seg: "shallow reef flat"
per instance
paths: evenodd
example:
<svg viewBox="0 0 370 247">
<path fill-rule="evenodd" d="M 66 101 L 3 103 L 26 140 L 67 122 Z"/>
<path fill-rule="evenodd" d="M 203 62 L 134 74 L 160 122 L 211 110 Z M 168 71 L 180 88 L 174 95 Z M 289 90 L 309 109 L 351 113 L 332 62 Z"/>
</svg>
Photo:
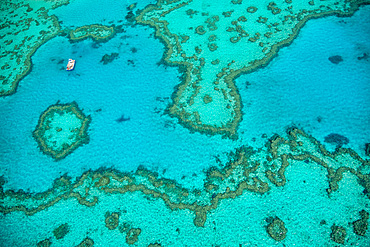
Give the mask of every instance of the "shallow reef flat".
<svg viewBox="0 0 370 247">
<path fill-rule="evenodd" d="M 243 146 L 230 153 L 228 157 L 229 161 L 221 167 L 212 167 L 206 171 L 206 178 L 202 189 L 192 189 L 186 188 L 175 181 L 161 177 L 156 173 L 141 167 L 135 173 L 123 173 L 110 169 L 102 169 L 94 171 L 88 171 L 74 181 L 65 176 L 55 180 L 53 188 L 43 193 L 31 194 L 20 191 L 3 191 L 1 186 L 0 207 L 0 212 L 6 215 L 16 212 L 22 212 L 30 218 L 47 209 L 70 203 L 89 208 L 100 207 L 108 196 L 115 196 L 109 202 L 128 205 L 132 202 L 129 197 L 145 198 L 151 201 L 162 201 L 166 208 L 165 212 L 184 210 L 189 211 L 193 214 L 193 224 L 197 227 L 205 227 L 208 217 L 213 218 L 214 211 L 249 193 L 260 195 L 262 203 L 266 195 L 271 195 L 271 191 L 278 193 L 291 183 L 298 184 L 293 181 L 287 181 L 287 170 L 293 166 L 297 168 L 308 165 L 311 169 L 322 172 L 320 178 L 326 180 L 319 183 L 325 188 L 315 188 L 325 193 L 319 195 L 329 201 L 338 199 L 339 184 L 342 189 L 346 186 L 350 190 L 355 187 L 341 180 L 350 176 L 355 176 L 351 183 L 363 188 L 365 197 L 370 198 L 370 175 L 366 173 L 370 165 L 369 160 L 364 160 L 351 149 L 339 148 L 333 153 L 329 152 L 315 139 L 301 130 L 293 127 L 288 129 L 286 137 L 275 135 L 268 140 L 265 146 L 256 150 L 247 146 Z M 114 213 L 115 207 L 111 205 L 111 211 L 105 214 L 105 226 L 110 230 L 118 229 L 122 232 L 126 232 L 126 242 L 130 244 L 136 242 L 140 236 L 141 231 L 138 225 L 130 226 L 120 221 L 120 214 Z M 291 224 L 287 217 L 283 220 L 278 217 L 265 219 L 269 225 L 265 228 L 268 235 L 277 241 L 281 241 L 290 235 L 287 225 Z M 356 234 L 362 236 L 366 234 L 368 216 L 367 212 L 362 212 L 362 221 L 355 224 L 354 230 Z M 342 241 L 343 236 L 335 236 L 338 229 L 334 228 L 332 241 Z M 311 222 L 316 228 L 321 222 Z M 306 178 L 314 181 L 319 178 Z M 350 240 L 345 235 L 346 241 L 356 241 Z"/>
<path fill-rule="evenodd" d="M 73 41 L 80 41 L 89 37 L 96 41 L 100 42 L 105 41 L 109 39 L 113 36 L 115 32 L 113 27 L 110 27 L 102 25 L 95 24 L 93 25 L 89 25 L 80 27 L 74 30 L 70 31 L 70 40 Z"/>
<path fill-rule="evenodd" d="M 248 1 L 236 0 L 228 1 L 222 0 L 210 1 L 188 0 L 159 1 L 143 10 L 137 18 L 138 23 L 151 26 L 156 29 L 156 35 L 166 46 L 164 62 L 171 65 L 179 66 L 184 74 L 183 81 L 178 87 L 173 95 L 173 104 L 169 109 L 170 114 L 177 117 L 183 125 L 195 131 L 211 134 L 221 134 L 228 137 L 236 138 L 238 124 L 242 118 L 241 110 L 242 104 L 238 91 L 234 83 L 234 79 L 244 73 L 249 73 L 260 67 L 265 65 L 275 56 L 280 48 L 290 44 L 294 39 L 303 25 L 310 19 L 324 17 L 329 15 L 348 16 L 352 15 L 361 4 L 369 3 L 369 1 L 339 1 L 335 0 L 321 1 L 312 1 L 282 0 L 273 2 L 269 1 Z"/>
<path fill-rule="evenodd" d="M 56 36 L 60 30 L 59 24 L 56 17 L 48 15 L 49 10 L 69 3 L 69 0 L 49 0 L 39 1 L 33 0 L 29 1 L 17 0 L 12 1 L 0 1 L 0 11 L 2 17 L 0 21 L 0 43 L 1 41 L 0 62 L 1 73 L 0 78 L 0 96 L 6 96 L 15 93 L 18 83 L 31 69 L 31 63 L 30 59 L 35 50 L 50 39 Z"/>
</svg>

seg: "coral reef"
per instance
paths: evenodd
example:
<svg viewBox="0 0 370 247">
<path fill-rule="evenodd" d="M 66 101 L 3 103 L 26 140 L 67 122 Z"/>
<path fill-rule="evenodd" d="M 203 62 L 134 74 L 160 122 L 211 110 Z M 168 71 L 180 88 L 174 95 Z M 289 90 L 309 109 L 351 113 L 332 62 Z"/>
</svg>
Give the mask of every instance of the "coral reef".
<svg viewBox="0 0 370 247">
<path fill-rule="evenodd" d="M 281 219 L 277 217 L 273 218 L 274 217 L 270 217 L 265 220 L 270 224 L 267 225 L 266 230 L 270 237 L 277 241 L 281 241 L 285 239 L 287 233 L 287 229 L 285 228 L 285 224 Z"/>
<path fill-rule="evenodd" d="M 242 117 L 241 111 L 242 103 L 233 79 L 244 73 L 249 73 L 268 64 L 281 48 L 291 43 L 308 20 L 332 15 L 343 16 L 351 16 L 365 1 L 342 1 L 330 0 L 315 4 L 310 1 L 283 1 L 278 3 L 259 1 L 250 6 L 250 2 L 238 0 L 220 3 L 221 8 L 213 8 L 209 6 L 203 6 L 201 10 L 199 0 L 186 0 L 182 1 L 159 1 L 154 5 L 150 5 L 138 14 L 136 18 L 137 23 L 154 27 L 156 37 L 160 39 L 167 48 L 162 61 L 172 66 L 179 66 L 180 72 L 184 74 L 182 82 L 176 89 L 172 96 L 173 102 L 167 111 L 170 115 L 179 119 L 181 124 L 190 130 L 212 135 L 219 134 L 237 140 L 237 129 Z M 213 98 L 211 103 L 202 100 L 207 93 Z M 196 18 L 192 17 L 198 13 L 203 13 Z M 227 27 L 225 32 L 224 28 L 218 28 L 218 26 Z M 183 25 L 171 25 L 179 22 Z M 184 37 L 192 37 L 184 41 Z M 236 3 L 239 8 L 234 8 Z M 232 45 L 223 45 L 228 43 Z"/>
<path fill-rule="evenodd" d="M 119 57 L 119 54 L 117 53 L 112 53 L 109 55 L 110 54 L 105 54 L 102 58 L 100 62 L 101 62 L 105 65 L 110 63 L 112 62 Z"/>
<path fill-rule="evenodd" d="M 204 103 L 207 104 L 212 102 L 212 97 L 209 95 L 205 95 L 203 99 Z"/>
<path fill-rule="evenodd" d="M 370 143 L 366 143 L 365 146 L 365 154 L 368 156 L 370 156 Z"/>
<path fill-rule="evenodd" d="M 141 229 L 139 228 L 133 228 L 129 230 L 126 236 L 126 243 L 131 244 L 129 245 L 135 244 L 138 240 L 138 236 L 140 235 L 141 231 Z"/>
<path fill-rule="evenodd" d="M 114 28 L 115 27 L 108 27 L 108 26 L 93 24 L 95 25 L 91 25 L 83 26 L 71 31 L 69 35 L 72 42 L 79 41 L 89 38 L 93 39 L 95 41 L 99 42 L 103 42 L 107 41 L 113 37 L 115 33 Z"/>
<path fill-rule="evenodd" d="M 359 60 L 368 60 L 369 56 L 367 53 L 363 53 L 363 55 L 356 58 Z"/>
<path fill-rule="evenodd" d="M 94 242 L 91 238 L 87 237 L 80 243 L 80 244 L 75 247 L 90 247 L 94 246 Z"/>
<path fill-rule="evenodd" d="M 368 228 L 369 213 L 367 211 L 363 210 L 359 212 L 361 217 L 362 218 L 352 223 L 353 225 L 353 229 L 355 233 L 356 234 L 360 236 L 365 236 L 366 232 Z"/>
<path fill-rule="evenodd" d="M 108 194 L 121 194 L 139 192 L 149 197 L 161 199 L 170 210 L 188 210 L 194 213 L 194 226 L 203 227 L 207 219 L 207 214 L 218 207 L 219 203 L 223 200 L 236 198 L 246 192 L 259 194 L 263 194 L 271 190 L 273 186 L 281 187 L 286 185 L 285 170 L 293 163 L 309 161 L 313 165 L 319 166 L 327 173 L 328 185 L 327 191 L 328 195 L 338 190 L 339 184 L 343 177 L 343 173 L 350 173 L 356 176 L 360 186 L 364 186 L 364 190 L 370 191 L 369 175 L 363 174 L 362 170 L 370 165 L 368 160 L 364 160 L 351 149 L 338 148 L 332 153 L 327 151 L 317 140 L 296 128 L 289 128 L 287 132 L 287 138 L 276 135 L 267 140 L 265 149 L 255 150 L 251 147 L 243 146 L 228 154 L 228 161 L 223 168 L 212 167 L 206 171 L 206 177 L 204 181 L 204 189 L 197 191 L 191 191 L 181 186 L 175 181 L 163 178 L 159 178 L 159 174 L 150 171 L 140 166 L 135 173 L 130 174 L 108 169 L 102 169 L 95 171 L 89 171 L 85 173 L 76 181 L 72 182 L 70 178 L 63 176 L 55 182 L 53 188 L 43 193 L 35 195 L 30 195 L 24 192 L 5 191 L 1 190 L 0 199 L 0 212 L 6 214 L 17 211 L 21 211 L 28 215 L 32 215 L 68 198 L 75 198 L 81 205 L 92 206 L 97 204 L 100 196 Z M 118 227 L 121 232 L 128 232 L 132 227 L 125 222 Z M 112 216 L 113 227 L 117 227 L 117 216 Z M 346 160 L 346 166 L 344 166 L 343 160 Z"/>
<path fill-rule="evenodd" d="M 123 232 L 127 233 L 131 228 L 131 225 L 125 222 L 124 222 L 120 225 L 119 226 L 119 230 L 121 233 L 125 233 Z"/>
<path fill-rule="evenodd" d="M 53 229 L 53 233 L 56 239 L 58 240 L 64 238 L 65 236 L 69 231 L 69 226 L 66 222 L 65 224 L 63 224 L 58 227 L 54 230 Z"/>
<path fill-rule="evenodd" d="M 333 56 L 332 56 L 328 58 L 329 61 L 334 64 L 338 64 L 343 61 L 343 58 L 341 56 L 337 55 Z"/>
<path fill-rule="evenodd" d="M 154 243 L 150 244 L 149 243 L 148 247 L 160 247 L 163 245 L 156 243 L 152 244 Z"/>
<path fill-rule="evenodd" d="M 324 142 L 332 144 L 336 144 L 337 147 L 341 147 L 349 143 L 349 139 L 344 136 L 335 133 L 331 133 L 333 134 L 330 134 L 324 138 Z"/>
<path fill-rule="evenodd" d="M 44 240 L 43 240 L 37 243 L 37 247 L 50 247 L 52 243 L 50 239 L 46 239 Z"/>
<path fill-rule="evenodd" d="M 14 0 L 12 1 L 0 1 L 0 6 L 2 18 L 0 19 L 1 33 L 0 38 L 2 45 L 0 51 L 0 66 L 1 70 L 0 81 L 0 96 L 7 96 L 15 93 L 20 80 L 30 72 L 31 68 L 31 57 L 39 47 L 60 33 L 60 27 L 57 18 L 53 15 L 49 15 L 48 11 L 69 3 L 69 0 L 51 1 L 46 0 L 34 1 Z"/>
<path fill-rule="evenodd" d="M 331 231 L 330 237 L 333 241 L 340 244 L 344 244 L 345 240 L 347 234 L 345 228 L 341 226 L 336 226 L 334 223 L 331 228 L 332 233 Z"/>
<path fill-rule="evenodd" d="M 258 9 L 257 7 L 251 6 L 247 8 L 247 12 L 251 13 L 255 13 Z"/>
<path fill-rule="evenodd" d="M 77 148 L 82 145 L 88 143 L 89 139 L 87 132 L 88 127 L 91 120 L 90 116 L 85 116 L 78 106 L 76 102 L 73 102 L 69 104 L 58 104 L 48 107 L 41 115 L 33 135 L 43 153 L 51 156 L 56 160 L 62 159 L 68 155 Z"/>
<path fill-rule="evenodd" d="M 114 212 L 110 214 L 111 213 L 107 212 L 105 222 L 106 227 L 110 230 L 113 230 L 117 228 L 119 224 L 119 213 Z"/>
</svg>

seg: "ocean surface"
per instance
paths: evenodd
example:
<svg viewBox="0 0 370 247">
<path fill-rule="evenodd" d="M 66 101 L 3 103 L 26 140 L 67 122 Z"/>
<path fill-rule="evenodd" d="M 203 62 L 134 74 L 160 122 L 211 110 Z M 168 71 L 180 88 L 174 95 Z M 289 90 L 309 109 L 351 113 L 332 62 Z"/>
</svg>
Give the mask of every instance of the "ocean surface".
<svg viewBox="0 0 370 247">
<path fill-rule="evenodd" d="M 236 78 L 236 85 L 241 96 L 243 119 L 238 129 L 239 139 L 235 141 L 217 135 L 211 136 L 190 131 L 178 123 L 178 119 L 171 117 L 164 111 L 171 102 L 171 95 L 181 81 L 181 74 L 178 69 L 161 63 L 165 46 L 154 36 L 154 29 L 140 25 L 132 25 L 124 19 L 131 1 L 95 0 L 77 0 L 49 12 L 58 16 L 62 28 L 74 28 L 88 24 L 123 25 L 124 31 L 105 43 L 97 43 L 90 39 L 73 43 L 63 36 L 57 36 L 40 47 L 32 57 L 32 71 L 20 82 L 16 94 L 0 99 L 0 174 L 5 181 L 4 190 L 21 190 L 32 193 L 42 192 L 51 188 L 55 179 L 67 174 L 73 180 L 89 170 L 96 170 L 102 167 L 130 173 L 142 166 L 189 189 L 202 188 L 206 176 L 205 170 L 226 161 L 228 153 L 243 145 L 259 148 L 275 133 L 284 136 L 287 128 L 295 126 L 310 134 L 332 152 L 336 146 L 323 141 L 332 132 L 345 136 L 350 142 L 342 147 L 352 149 L 365 159 L 365 143 L 370 142 L 370 58 L 358 60 L 365 53 L 370 55 L 370 6 L 364 6 L 351 17 L 341 18 L 332 16 L 308 21 L 292 44 L 281 49 L 276 57 L 265 67 Z M 162 241 L 163 246 L 276 246 L 334 246 L 329 237 L 324 238 L 317 228 L 306 231 L 311 222 L 323 218 L 340 217 L 352 212 L 356 220 L 361 209 L 370 210 L 369 199 L 362 195 L 363 187 L 353 184 L 354 176 L 347 173 L 341 183 L 348 184 L 333 202 L 326 194 L 327 181 L 324 173 L 318 169 L 311 169 L 308 165 L 288 169 L 287 185 L 282 188 L 275 188 L 268 195 L 258 196 L 248 192 L 237 198 L 224 200 L 216 210 L 209 214 L 204 227 L 194 227 L 192 213 L 187 210 L 169 210 L 162 200 L 145 198 L 139 194 L 107 195 L 94 207 L 86 207 L 73 200 L 63 201 L 30 217 L 20 211 L 0 216 L 0 246 L 35 246 L 38 241 L 45 238 L 67 218 L 72 229 L 62 242 L 53 241 L 52 246 L 76 246 L 88 231 L 98 246 L 126 246 L 121 233 L 95 229 L 97 224 L 104 226 L 104 212 L 116 207 L 128 211 L 125 217 L 143 229 L 136 246 L 145 246 L 152 241 Z M 43 111 L 55 103 L 67 103 L 76 102 L 81 110 L 93 119 L 88 130 L 91 142 L 78 148 L 64 159 L 57 162 L 41 152 L 32 134 Z M 280 212 L 280 218 L 285 218 L 288 234 L 284 244 L 267 237 L 265 229 L 252 226 L 261 224 L 261 218 L 272 212 Z M 347 231 L 354 246 L 366 246 L 370 236 L 360 238 Z M 76 59 L 76 69 L 70 73 L 65 72 L 65 62 L 69 58 Z M 103 55 L 117 52 L 119 57 L 108 64 L 101 63 Z M 344 60 L 336 65 L 328 57 L 340 55 Z M 155 1 L 139 1 L 136 9 L 141 9 Z M 302 177 L 311 185 L 298 190 Z M 121 116 L 128 117 L 129 121 L 117 122 Z M 320 231 L 330 231 L 330 223 Z M 316 200 L 325 206 L 314 206 Z"/>
</svg>

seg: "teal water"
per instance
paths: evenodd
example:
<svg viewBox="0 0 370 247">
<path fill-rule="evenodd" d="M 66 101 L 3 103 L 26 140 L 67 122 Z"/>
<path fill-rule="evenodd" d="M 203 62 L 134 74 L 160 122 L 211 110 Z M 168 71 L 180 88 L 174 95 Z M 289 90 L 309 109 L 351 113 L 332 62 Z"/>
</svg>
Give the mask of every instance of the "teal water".
<svg viewBox="0 0 370 247">
<path fill-rule="evenodd" d="M 187 188 L 202 188 L 206 168 L 217 165 L 216 155 L 225 161 L 227 153 L 242 145 L 259 148 L 267 141 L 261 135 L 284 134 L 286 128 L 293 125 L 300 127 L 323 143 L 330 151 L 336 147 L 323 142 L 326 135 L 337 133 L 345 136 L 351 141 L 344 147 L 350 147 L 365 158 L 364 145 L 370 141 L 370 59 L 358 60 L 365 53 L 370 54 L 370 9 L 367 5 L 349 18 L 330 17 L 309 21 L 292 44 L 280 51 L 278 55 L 268 66 L 250 74 L 239 77 L 236 81 L 243 103 L 243 119 L 239 128 L 240 138 L 236 141 L 191 132 L 180 125 L 177 120 L 163 113 L 171 99 L 171 95 L 180 81 L 181 74 L 176 68 L 158 64 L 164 51 L 163 44 L 153 37 L 153 30 L 144 26 L 124 25 L 124 31 L 105 43 L 97 44 L 90 39 L 71 44 L 66 37 L 56 37 L 40 47 L 32 57 L 32 71 L 20 83 L 16 94 L 0 99 L 0 173 L 6 180 L 4 188 L 39 193 L 50 188 L 54 180 L 64 174 L 76 178 L 89 169 L 95 170 L 101 167 L 112 168 L 125 172 L 133 172 L 141 165 L 177 182 Z M 327 183 L 324 171 L 303 162 L 286 170 L 288 183 L 284 188 L 275 188 L 268 194 L 261 196 L 248 192 L 237 198 L 224 200 L 208 217 L 204 227 L 194 227 L 193 213 L 187 210 L 169 210 L 161 200 L 147 199 L 140 194 L 107 195 L 94 207 L 85 207 L 74 200 L 65 200 L 48 209 L 31 216 L 18 212 L 0 216 L 1 231 L 0 246 L 35 246 L 37 242 L 51 236 L 51 231 L 68 219 L 71 229 L 64 239 L 53 242 L 52 246 L 75 246 L 88 234 L 96 242 L 96 246 L 121 246 L 126 244 L 122 234 L 104 228 L 104 212 L 126 211 L 125 220 L 143 229 L 136 246 L 146 246 L 152 242 L 160 242 L 166 246 L 335 246 L 326 233 L 333 223 L 347 224 L 348 215 L 352 215 L 351 221 L 358 219 L 358 212 L 363 209 L 370 210 L 369 201 L 362 194 L 363 188 L 356 183 L 353 175 L 345 174 L 340 193 L 329 199 L 325 191 Z M 47 107 L 58 102 L 65 103 L 76 101 L 85 114 L 91 115 L 92 121 L 89 130 L 90 142 L 58 162 L 40 152 L 32 135 L 40 115 Z M 132 2 L 100 1 L 84 1 L 80 0 L 52 11 L 62 22 L 62 28 L 98 23 L 108 25 L 111 21 L 118 25 L 127 12 L 126 7 Z M 284 242 L 277 242 L 267 236 L 262 218 L 275 214 L 284 219 L 289 232 Z M 351 231 L 346 231 L 351 241 L 345 245 L 364 246 L 368 243 L 369 233 L 363 238 L 357 236 Z M 76 69 L 71 73 L 66 73 L 63 63 L 57 63 L 70 57 L 77 60 Z M 100 62 L 103 56 L 114 52 L 119 53 L 119 58 L 106 65 Z M 329 221 L 323 228 L 310 227 L 312 222 L 319 222 L 323 217 Z M 331 63 L 328 58 L 335 55 L 341 55 L 344 61 L 338 64 Z M 151 2 L 142 0 L 137 7 L 142 9 Z M 123 115 L 131 120 L 119 123 L 115 121 Z M 302 187 L 303 179 L 309 186 Z"/>
<path fill-rule="evenodd" d="M 350 140 L 348 146 L 364 156 L 364 145 L 368 140 L 370 133 L 368 126 L 370 126 L 370 103 L 369 64 L 368 60 L 358 60 L 370 50 L 369 38 L 370 14 L 366 6 L 350 18 L 330 17 L 309 21 L 292 44 L 280 50 L 277 57 L 265 68 L 237 79 L 237 85 L 244 100 L 244 119 L 241 124 L 240 129 L 248 139 L 258 136 L 262 133 L 272 134 L 281 131 L 287 125 L 300 126 L 324 144 L 324 137 L 332 133 L 336 133 L 346 136 Z M 328 58 L 339 54 L 343 58 L 343 62 L 336 64 L 331 63 Z M 331 151 L 336 147 L 330 145 L 326 145 Z M 318 117 L 322 118 L 320 123 Z"/>
<path fill-rule="evenodd" d="M 224 140 L 219 136 L 209 137 L 196 133 L 192 134 L 186 129 L 177 124 L 177 120 L 171 118 L 163 114 L 176 85 L 180 83 L 180 74 L 176 68 L 158 65 L 163 53 L 163 45 L 153 37 L 153 31 L 147 27 L 139 26 L 134 27 L 124 26 L 124 32 L 116 35 L 113 39 L 94 48 L 95 44 L 91 39 L 72 44 L 65 37 L 57 37 L 39 48 L 32 59 L 33 64 L 32 73 L 23 80 L 14 96 L 3 100 L 2 109 L 4 120 L 3 137 L 4 147 L 2 168 L 8 180 L 7 187 L 15 189 L 29 189 L 36 192 L 48 189 L 55 178 L 66 173 L 73 177 L 79 176 L 84 171 L 101 167 L 117 168 L 122 171 L 134 171 L 140 165 L 162 172 L 165 168 L 168 176 L 180 180 L 182 176 L 188 176 L 193 186 L 202 182 L 201 173 L 197 179 L 192 173 L 198 173 L 211 164 L 215 165 L 214 155 L 229 151 L 237 145 L 229 140 Z M 90 128 L 90 144 L 78 149 L 67 158 L 57 163 L 58 170 L 53 159 L 44 155 L 39 151 L 32 135 L 40 115 L 49 105 L 55 104 L 59 99 L 61 103 L 76 101 L 86 114 L 93 118 Z M 71 57 L 76 58 L 76 69 L 71 73 L 65 73 L 64 63 L 58 65 L 58 61 Z M 100 62 L 103 56 L 114 52 L 119 53 L 119 58 L 106 65 Z M 82 6 L 73 4 L 59 8 L 67 13 L 71 13 Z M 130 117 L 130 121 L 119 123 L 115 121 L 123 115 Z M 14 112 L 21 112 L 27 109 L 27 114 L 14 114 Z M 120 10 L 124 14 L 127 5 L 123 5 Z M 122 20 L 124 16 L 116 17 L 116 22 Z M 91 23 L 96 23 L 99 19 L 91 19 Z M 137 49 L 137 53 L 132 53 L 131 48 Z M 46 175 L 40 178 L 40 170 Z M 91 13 L 86 11 L 88 21 Z M 65 22 L 62 15 L 61 21 Z M 17 128 L 13 129 L 16 122 Z M 47 60 L 48 66 L 44 66 Z M 26 177 L 20 181 L 20 177 Z M 87 23 L 77 23 L 83 25 Z"/>
</svg>

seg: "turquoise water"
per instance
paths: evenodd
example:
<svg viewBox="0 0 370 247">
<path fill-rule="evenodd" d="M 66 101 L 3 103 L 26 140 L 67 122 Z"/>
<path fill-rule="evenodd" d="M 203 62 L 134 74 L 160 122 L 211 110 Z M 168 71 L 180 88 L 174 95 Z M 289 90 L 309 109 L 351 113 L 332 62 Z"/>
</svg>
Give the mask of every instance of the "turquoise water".
<svg viewBox="0 0 370 247">
<path fill-rule="evenodd" d="M 368 41 L 370 37 L 368 30 L 370 25 L 370 16 L 367 6 L 350 18 L 344 18 L 330 17 L 309 21 L 292 44 L 288 47 L 281 49 L 276 58 L 265 68 L 237 79 L 237 85 L 247 107 L 243 108 L 244 118 L 239 130 L 244 132 L 247 138 L 252 138 L 264 133 L 270 134 L 281 131 L 287 125 L 293 125 L 300 126 L 323 143 L 324 137 L 331 133 L 339 133 L 350 139 L 348 146 L 364 156 L 364 143 L 368 142 L 370 121 L 370 104 L 369 61 L 357 59 L 369 51 L 370 45 Z M 336 64 L 331 63 L 328 58 L 339 54 L 343 58 L 343 62 Z M 317 117 L 321 117 L 321 122 L 317 121 Z M 329 144 L 328 149 L 334 149 Z M 249 86 L 245 82 L 249 82 Z"/>
<path fill-rule="evenodd" d="M 153 34 L 153 29 L 145 26 L 124 25 L 124 31 L 105 43 L 97 43 L 89 39 L 75 43 L 70 43 L 67 37 L 58 36 L 40 47 L 32 57 L 32 70 L 20 83 L 15 95 L 0 99 L 0 173 L 5 179 L 4 190 L 23 190 L 27 192 L 42 192 L 51 188 L 55 179 L 65 174 L 75 179 L 88 170 L 96 170 L 102 167 L 115 169 L 122 172 L 134 172 L 141 165 L 190 189 L 202 188 L 207 168 L 219 165 L 216 157 L 225 162 L 228 153 L 243 145 L 261 148 L 266 141 L 265 134 L 269 137 L 276 133 L 283 135 L 288 127 L 297 126 L 313 136 L 331 151 L 336 146 L 324 143 L 325 136 L 335 132 L 350 139 L 346 146 L 366 158 L 364 148 L 370 137 L 370 68 L 369 59 L 358 60 L 365 53 L 370 54 L 370 6 L 364 6 L 351 18 L 330 17 L 308 21 L 292 44 L 282 49 L 269 65 L 250 74 L 240 76 L 236 82 L 243 104 L 243 119 L 239 127 L 239 139 L 235 141 L 216 136 L 193 133 L 179 124 L 178 120 L 165 114 L 165 110 L 177 85 L 181 82 L 181 74 L 176 67 L 170 67 L 159 63 L 165 48 Z M 1 246 L 35 246 L 38 241 L 51 237 L 53 229 L 68 221 L 70 232 L 60 241 L 53 239 L 53 246 L 77 246 L 86 235 L 94 239 L 95 246 L 126 246 L 124 235 L 118 231 L 110 231 L 104 225 L 104 212 L 125 211 L 124 220 L 143 230 L 135 246 L 144 246 L 156 242 L 168 246 L 336 246 L 329 238 L 331 224 L 346 224 L 359 218 L 358 212 L 364 209 L 370 211 L 369 200 L 363 194 L 363 187 L 357 184 L 355 175 L 345 173 L 339 192 L 331 198 L 326 195 L 327 179 L 324 170 L 301 161 L 286 170 L 287 184 L 283 187 L 274 187 L 268 194 L 258 195 L 247 192 L 236 198 L 223 200 L 217 208 L 209 213 L 204 227 L 194 227 L 193 212 L 186 210 L 170 210 L 162 200 L 144 197 L 138 193 L 103 196 L 95 207 L 82 206 L 74 199 L 64 200 L 47 209 L 30 216 L 17 212 L 0 216 L 1 231 L 0 238 Z M 49 106 L 57 102 L 64 103 L 76 101 L 86 115 L 91 115 L 92 121 L 89 128 L 90 143 L 80 147 L 64 159 L 58 162 L 40 152 L 32 135 L 40 115 Z M 62 28 L 70 28 L 90 24 L 125 24 L 126 8 L 131 2 L 77 0 L 50 12 L 62 22 Z M 289 233 L 283 242 L 278 242 L 269 237 L 264 228 L 266 216 L 278 215 L 284 221 Z M 370 236 L 359 237 L 348 229 L 346 246 L 365 246 Z M 77 59 L 76 68 L 72 73 L 65 73 L 65 63 L 58 62 L 70 58 Z M 103 55 L 117 52 L 120 56 L 105 66 L 101 61 Z M 341 55 L 344 61 L 335 65 L 328 58 L 335 55 Z M 152 1 L 141 1 L 136 8 L 142 9 Z M 324 217 L 328 223 L 320 229 L 317 224 Z M 130 121 L 116 122 L 123 114 Z M 302 186 L 303 179 L 308 186 Z"/>
</svg>

